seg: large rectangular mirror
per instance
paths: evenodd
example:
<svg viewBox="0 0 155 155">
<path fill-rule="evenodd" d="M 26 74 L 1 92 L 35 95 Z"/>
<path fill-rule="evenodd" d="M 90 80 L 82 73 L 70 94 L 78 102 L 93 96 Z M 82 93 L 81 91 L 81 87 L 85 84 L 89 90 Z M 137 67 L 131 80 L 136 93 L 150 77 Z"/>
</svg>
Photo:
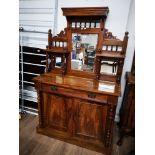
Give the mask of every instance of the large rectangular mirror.
<svg viewBox="0 0 155 155">
<path fill-rule="evenodd" d="M 96 48 L 98 39 L 98 35 L 96 34 L 85 34 L 73 33 L 72 36 L 72 44 L 71 61 L 71 69 L 73 70 L 77 70 L 84 71 L 93 72 L 94 68 L 96 53 Z"/>
</svg>

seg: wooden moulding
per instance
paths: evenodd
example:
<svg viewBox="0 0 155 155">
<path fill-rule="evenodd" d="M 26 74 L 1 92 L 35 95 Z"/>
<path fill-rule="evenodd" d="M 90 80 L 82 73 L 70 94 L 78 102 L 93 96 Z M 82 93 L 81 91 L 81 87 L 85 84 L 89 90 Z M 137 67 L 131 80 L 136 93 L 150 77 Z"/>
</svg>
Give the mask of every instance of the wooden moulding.
<svg viewBox="0 0 155 155">
<path fill-rule="evenodd" d="M 79 138 L 73 137 L 72 137 L 68 134 L 62 131 L 55 130 L 51 128 L 48 127 L 44 128 L 40 128 L 38 125 L 37 128 L 36 128 L 38 133 L 40 133 L 49 137 L 58 139 L 62 141 L 64 141 L 68 143 L 76 145 L 81 147 L 85 146 L 84 147 L 93 151 L 101 152 L 102 153 L 106 153 L 106 155 L 110 155 L 109 152 L 110 152 L 110 148 L 106 148 L 103 144 L 98 144 L 97 142 L 96 146 L 93 142 L 92 144 L 90 140 L 80 141 Z"/>
<path fill-rule="evenodd" d="M 43 51 L 50 53 L 68 53 L 67 49 L 66 49 L 62 47 L 53 47 L 50 49 L 46 49 Z"/>
<path fill-rule="evenodd" d="M 123 44 L 123 42 L 121 40 L 117 39 L 104 39 L 103 44 L 104 45 L 109 45 L 118 46 L 122 46 Z"/>
<path fill-rule="evenodd" d="M 65 16 L 102 16 L 107 17 L 109 10 L 109 8 L 107 7 L 86 7 L 88 8 L 82 7 L 76 7 L 78 8 L 74 7 L 76 8 L 62 8 L 63 14 Z"/>
<path fill-rule="evenodd" d="M 105 58 L 110 58 L 108 59 L 113 58 L 114 60 L 117 59 L 123 59 L 126 57 L 119 52 L 115 52 L 103 51 L 102 49 L 101 53 L 95 55 L 97 56 Z"/>
<path fill-rule="evenodd" d="M 114 82 L 115 83 L 108 82 L 104 82 L 109 85 L 111 84 L 115 84 L 115 91 L 113 93 L 104 91 L 99 91 L 99 83 L 103 81 L 98 81 L 91 79 L 84 78 L 75 76 L 66 75 L 63 77 L 60 75 L 52 73 L 46 73 L 46 74 L 33 78 L 33 80 L 35 83 L 39 81 L 39 82 L 43 81 L 41 82 L 48 85 L 56 85 L 58 87 L 68 88 L 70 89 L 83 91 L 87 91 L 89 90 L 91 92 L 98 93 L 103 95 L 107 94 L 106 95 L 120 96 L 120 85 Z M 38 86 L 37 89 L 39 89 Z M 80 84 L 79 82 L 80 80 Z"/>
</svg>

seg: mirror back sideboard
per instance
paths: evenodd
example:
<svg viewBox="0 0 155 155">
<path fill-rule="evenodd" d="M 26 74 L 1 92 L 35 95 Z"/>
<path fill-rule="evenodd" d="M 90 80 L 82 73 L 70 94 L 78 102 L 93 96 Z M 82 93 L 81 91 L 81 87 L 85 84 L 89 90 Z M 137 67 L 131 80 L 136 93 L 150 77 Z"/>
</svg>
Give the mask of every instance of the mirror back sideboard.
<svg viewBox="0 0 155 155">
<path fill-rule="evenodd" d="M 126 32 L 123 40 L 118 39 L 104 27 L 107 16 L 109 11 L 108 7 L 91 7 L 87 8 L 62 8 L 63 14 L 67 20 L 67 27 L 56 36 L 53 36 L 51 30 L 49 30 L 48 37 L 48 43 L 47 47 L 44 51 L 46 52 L 46 73 L 34 78 L 35 85 L 38 95 L 39 124 L 37 127 L 37 132 L 61 140 L 83 147 L 110 155 L 112 148 L 112 143 L 113 127 L 116 107 L 118 98 L 121 94 L 120 85 L 120 80 L 125 57 L 128 38 L 128 33 Z"/>
</svg>

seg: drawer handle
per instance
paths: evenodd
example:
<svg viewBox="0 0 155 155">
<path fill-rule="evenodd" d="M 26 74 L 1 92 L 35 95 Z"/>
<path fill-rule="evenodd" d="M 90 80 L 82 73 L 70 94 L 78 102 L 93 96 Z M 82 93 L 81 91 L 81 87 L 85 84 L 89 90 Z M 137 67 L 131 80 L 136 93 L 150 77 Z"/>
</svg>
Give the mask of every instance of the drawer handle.
<svg viewBox="0 0 155 155">
<path fill-rule="evenodd" d="M 51 86 L 51 90 L 56 91 L 57 91 L 57 86 Z"/>
<path fill-rule="evenodd" d="M 94 93 L 88 93 L 88 97 L 91 98 L 96 98 L 96 94 Z"/>
</svg>

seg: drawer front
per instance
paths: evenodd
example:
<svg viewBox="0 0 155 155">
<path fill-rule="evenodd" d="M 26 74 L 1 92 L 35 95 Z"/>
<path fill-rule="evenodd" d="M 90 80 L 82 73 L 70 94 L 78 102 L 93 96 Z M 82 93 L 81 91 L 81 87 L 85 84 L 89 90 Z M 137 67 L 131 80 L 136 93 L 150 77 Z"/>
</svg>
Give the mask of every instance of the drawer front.
<svg viewBox="0 0 155 155">
<path fill-rule="evenodd" d="M 68 96 L 77 98 L 84 99 L 91 101 L 99 102 L 101 103 L 105 103 L 106 105 L 108 98 L 108 96 L 106 95 L 104 95 L 92 92 L 77 90 L 66 88 L 61 87 L 53 85 L 49 86 L 50 85 L 42 85 L 42 90 L 48 92 L 52 93 L 57 94 Z"/>
</svg>

